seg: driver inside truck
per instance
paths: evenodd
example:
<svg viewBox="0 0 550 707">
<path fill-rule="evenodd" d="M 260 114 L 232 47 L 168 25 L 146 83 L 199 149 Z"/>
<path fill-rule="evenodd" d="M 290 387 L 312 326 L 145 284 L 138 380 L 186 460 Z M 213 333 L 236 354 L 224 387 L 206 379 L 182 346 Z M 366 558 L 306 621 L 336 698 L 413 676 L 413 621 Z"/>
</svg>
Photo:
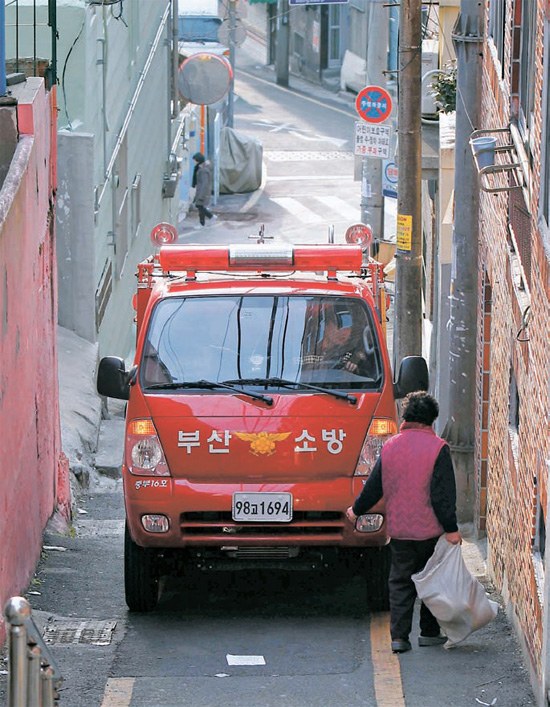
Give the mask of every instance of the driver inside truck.
<svg viewBox="0 0 550 707">
<path fill-rule="evenodd" d="M 365 348 L 365 333 L 367 329 L 370 335 L 370 326 L 360 307 L 352 307 L 347 303 L 331 302 L 326 300 L 317 305 L 317 312 L 310 312 L 308 325 L 309 331 L 304 339 L 309 344 L 301 362 L 309 368 L 328 368 L 343 369 L 357 375 L 367 377 L 372 374 L 370 361 Z"/>
</svg>

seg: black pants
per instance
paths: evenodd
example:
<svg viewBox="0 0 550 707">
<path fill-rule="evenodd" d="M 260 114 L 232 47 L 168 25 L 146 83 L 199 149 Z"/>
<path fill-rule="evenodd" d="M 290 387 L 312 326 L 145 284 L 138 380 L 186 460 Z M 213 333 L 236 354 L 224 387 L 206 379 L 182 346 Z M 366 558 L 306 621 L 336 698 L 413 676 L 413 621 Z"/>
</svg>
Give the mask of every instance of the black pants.
<svg viewBox="0 0 550 707">
<path fill-rule="evenodd" d="M 392 539 L 390 544 L 392 555 L 389 582 L 390 616 L 391 639 L 408 639 L 412 626 L 414 606 L 417 594 L 411 575 L 423 569 L 433 552 L 439 537 L 429 539 L 421 541 Z M 422 602 L 420 610 L 420 631 L 422 636 L 437 636 L 440 632 L 439 624 L 426 606 Z"/>
<path fill-rule="evenodd" d="M 204 226 L 205 224 L 205 217 L 211 219 L 213 215 L 211 211 L 205 206 L 201 205 L 197 205 L 198 212 L 199 214 L 199 218 L 200 224 Z"/>
</svg>

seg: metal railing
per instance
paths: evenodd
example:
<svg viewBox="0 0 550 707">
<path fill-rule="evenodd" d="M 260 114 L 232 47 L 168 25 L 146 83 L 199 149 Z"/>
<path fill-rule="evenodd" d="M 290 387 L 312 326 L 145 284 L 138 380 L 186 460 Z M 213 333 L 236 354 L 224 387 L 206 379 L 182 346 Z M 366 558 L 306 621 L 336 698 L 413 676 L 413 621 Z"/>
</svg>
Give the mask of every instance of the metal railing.
<svg viewBox="0 0 550 707">
<path fill-rule="evenodd" d="M 3 0 L 2 5 L 5 1 L 5 11 L 2 19 L 4 24 L 0 29 L 4 32 L 5 64 L 1 68 L 5 76 L 44 76 L 48 89 L 57 83 L 57 11 L 56 0 L 47 0 L 47 7 L 38 0 Z"/>
<path fill-rule="evenodd" d="M 7 601 L 4 612 L 8 626 L 8 666 L 7 707 L 57 707 L 59 698 L 58 690 L 62 681 L 60 674 L 39 631 L 32 618 L 32 611 L 29 602 L 22 597 L 16 596 Z"/>
</svg>

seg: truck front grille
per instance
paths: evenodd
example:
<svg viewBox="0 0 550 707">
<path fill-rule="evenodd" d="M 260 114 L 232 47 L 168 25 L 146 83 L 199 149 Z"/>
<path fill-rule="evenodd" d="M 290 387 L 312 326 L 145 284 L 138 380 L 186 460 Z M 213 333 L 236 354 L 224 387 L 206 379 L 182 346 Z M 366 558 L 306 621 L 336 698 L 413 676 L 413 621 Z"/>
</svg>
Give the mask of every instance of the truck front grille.
<svg viewBox="0 0 550 707">
<path fill-rule="evenodd" d="M 318 536 L 325 543 L 329 541 L 338 542 L 342 537 L 344 522 L 343 515 L 338 511 L 318 512 L 301 511 L 294 513 L 293 520 L 287 523 L 251 522 L 233 522 L 230 512 L 190 512 L 181 514 L 180 519 L 181 534 L 187 543 L 195 541 L 230 544 L 232 538 L 240 544 L 244 542 L 252 544 L 275 542 L 280 542 L 283 538 L 285 543 L 298 542 Z"/>
</svg>

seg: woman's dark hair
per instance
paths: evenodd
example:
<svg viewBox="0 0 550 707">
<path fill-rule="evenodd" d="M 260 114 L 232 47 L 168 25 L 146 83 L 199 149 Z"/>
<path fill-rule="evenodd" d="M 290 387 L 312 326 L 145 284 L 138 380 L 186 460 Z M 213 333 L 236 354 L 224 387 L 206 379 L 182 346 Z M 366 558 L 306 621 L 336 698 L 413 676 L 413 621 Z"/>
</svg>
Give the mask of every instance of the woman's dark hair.
<svg viewBox="0 0 550 707">
<path fill-rule="evenodd" d="M 194 160 L 198 163 L 203 163 L 205 160 L 205 158 L 203 154 L 199 152 L 198 152 L 194 154 L 192 158 Z"/>
<path fill-rule="evenodd" d="M 424 391 L 419 391 L 408 394 L 405 399 L 402 416 L 406 422 L 415 422 L 427 425 L 431 425 L 438 416 L 439 412 L 439 406 L 435 398 Z"/>
</svg>

